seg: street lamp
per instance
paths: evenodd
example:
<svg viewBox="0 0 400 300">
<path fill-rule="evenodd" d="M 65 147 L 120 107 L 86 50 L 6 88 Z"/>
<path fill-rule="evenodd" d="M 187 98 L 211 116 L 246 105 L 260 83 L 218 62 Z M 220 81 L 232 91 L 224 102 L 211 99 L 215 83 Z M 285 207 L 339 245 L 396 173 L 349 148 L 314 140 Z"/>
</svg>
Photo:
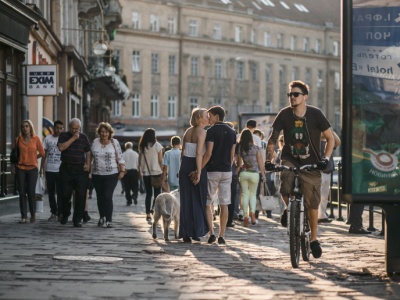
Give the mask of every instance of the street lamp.
<svg viewBox="0 0 400 300">
<path fill-rule="evenodd" d="M 109 47 L 108 46 L 103 40 L 102 37 L 100 40 L 96 42 L 93 46 L 93 51 L 96 56 L 103 56 L 105 54 Z"/>
</svg>

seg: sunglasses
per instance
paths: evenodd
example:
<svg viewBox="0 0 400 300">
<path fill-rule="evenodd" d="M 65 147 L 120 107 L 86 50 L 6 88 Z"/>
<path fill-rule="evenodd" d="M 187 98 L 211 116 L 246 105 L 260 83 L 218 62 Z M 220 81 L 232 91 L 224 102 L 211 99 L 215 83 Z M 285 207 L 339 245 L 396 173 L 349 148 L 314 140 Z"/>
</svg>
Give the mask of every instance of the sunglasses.
<svg viewBox="0 0 400 300">
<path fill-rule="evenodd" d="M 287 96 L 290 97 L 294 96 L 296 98 L 300 95 L 306 95 L 306 94 L 298 92 L 290 92 L 292 93 L 287 93 Z"/>
</svg>

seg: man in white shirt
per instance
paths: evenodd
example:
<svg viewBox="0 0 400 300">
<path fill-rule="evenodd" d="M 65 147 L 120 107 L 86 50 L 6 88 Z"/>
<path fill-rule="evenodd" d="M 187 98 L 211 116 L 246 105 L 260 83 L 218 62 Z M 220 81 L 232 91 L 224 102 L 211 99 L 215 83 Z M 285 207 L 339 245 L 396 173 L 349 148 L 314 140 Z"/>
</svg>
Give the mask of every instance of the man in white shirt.
<svg viewBox="0 0 400 300">
<path fill-rule="evenodd" d="M 61 212 L 61 198 L 59 194 L 61 190 L 61 183 L 59 179 L 59 169 L 61 162 L 61 153 L 57 146 L 58 138 L 61 133 L 64 129 L 63 123 L 59 120 L 54 122 L 54 131 L 52 135 L 47 135 L 43 141 L 43 147 L 45 151 L 45 156 L 41 159 L 40 173 L 39 171 L 41 177 L 44 171 L 45 172 L 51 214 L 49 221 L 57 221 L 59 216 Z M 56 197 L 56 192 L 57 194 L 57 200 Z"/>
<path fill-rule="evenodd" d="M 163 189 L 166 191 L 171 191 L 179 188 L 179 179 L 177 175 L 179 171 L 180 167 L 181 157 L 181 140 L 179 136 L 173 136 L 171 139 L 171 145 L 172 149 L 165 152 L 162 163 L 163 167 Z"/>
<path fill-rule="evenodd" d="M 125 189 L 125 197 L 129 207 L 132 203 L 132 198 L 135 205 L 137 205 L 139 172 L 138 171 L 138 153 L 132 149 L 133 145 L 130 141 L 125 144 L 125 151 L 122 155 L 125 162 L 125 168 L 127 172 L 123 178 Z"/>
</svg>

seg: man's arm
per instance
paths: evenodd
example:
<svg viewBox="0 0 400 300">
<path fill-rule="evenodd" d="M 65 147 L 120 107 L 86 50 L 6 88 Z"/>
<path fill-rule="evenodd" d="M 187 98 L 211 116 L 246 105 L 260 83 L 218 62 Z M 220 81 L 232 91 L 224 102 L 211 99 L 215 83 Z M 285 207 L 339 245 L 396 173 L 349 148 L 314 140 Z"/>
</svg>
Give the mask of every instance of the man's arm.
<svg viewBox="0 0 400 300">
<path fill-rule="evenodd" d="M 332 130 L 332 131 L 334 139 L 334 149 L 335 149 L 341 145 L 341 141 L 339 137 L 333 129 Z"/>
<path fill-rule="evenodd" d="M 65 150 L 70 147 L 72 143 L 78 139 L 79 139 L 79 132 L 78 132 L 74 134 L 73 134 L 71 138 L 65 142 L 64 143 L 60 143 L 59 142 L 58 147 L 61 152 Z"/>
<path fill-rule="evenodd" d="M 268 161 L 272 161 L 274 157 L 275 147 L 276 147 L 276 143 L 278 139 L 280 131 L 279 131 L 274 128 L 269 138 L 267 143 L 266 156 L 266 160 Z"/>
<path fill-rule="evenodd" d="M 202 169 L 205 167 L 212 155 L 212 152 L 214 143 L 212 142 L 206 142 L 206 151 L 203 157 L 202 166 L 201 170 Z"/>
<path fill-rule="evenodd" d="M 332 154 L 334 146 L 335 146 L 335 141 L 332 128 L 331 127 L 329 128 L 323 132 L 324 137 L 325 137 L 326 141 L 325 154 L 324 152 L 325 158 L 328 159 L 328 161 Z"/>
<path fill-rule="evenodd" d="M 91 152 L 89 151 L 87 152 L 86 153 L 86 162 L 84 166 L 84 170 L 88 172 L 90 172 L 91 166 Z"/>
</svg>

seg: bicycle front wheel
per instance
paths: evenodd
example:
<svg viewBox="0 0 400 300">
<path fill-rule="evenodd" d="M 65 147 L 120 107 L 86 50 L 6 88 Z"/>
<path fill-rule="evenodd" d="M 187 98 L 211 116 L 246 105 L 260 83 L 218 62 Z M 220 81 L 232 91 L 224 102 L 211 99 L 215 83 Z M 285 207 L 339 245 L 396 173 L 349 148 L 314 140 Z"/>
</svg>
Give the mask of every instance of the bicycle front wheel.
<svg viewBox="0 0 400 300">
<path fill-rule="evenodd" d="M 300 238 L 300 202 L 296 201 L 290 201 L 290 208 L 289 216 L 290 214 L 289 225 L 289 239 L 290 253 L 291 263 L 293 268 L 297 268 L 299 266 L 300 248 L 301 243 Z"/>
</svg>

